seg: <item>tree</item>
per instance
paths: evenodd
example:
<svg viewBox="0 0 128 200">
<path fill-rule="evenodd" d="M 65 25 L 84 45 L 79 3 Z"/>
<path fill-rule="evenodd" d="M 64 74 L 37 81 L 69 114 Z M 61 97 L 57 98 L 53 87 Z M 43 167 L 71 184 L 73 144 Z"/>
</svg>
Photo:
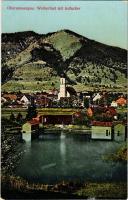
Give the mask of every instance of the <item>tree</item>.
<svg viewBox="0 0 128 200">
<path fill-rule="evenodd" d="M 15 121 L 15 117 L 13 113 L 11 113 L 10 118 L 11 121 Z"/>
<path fill-rule="evenodd" d="M 81 125 L 89 125 L 90 121 L 89 123 L 89 119 L 86 113 L 84 112 L 80 112 L 80 111 L 76 113 L 75 113 L 73 117 L 74 119 L 74 124 Z"/>
<path fill-rule="evenodd" d="M 34 104 L 29 106 L 27 111 L 26 118 L 27 120 L 31 120 L 33 118 L 37 117 L 37 113 L 36 106 Z"/>
<path fill-rule="evenodd" d="M 16 118 L 17 123 L 18 122 L 22 122 L 23 118 L 22 114 L 19 112 Z"/>
<path fill-rule="evenodd" d="M 82 101 L 83 99 L 83 93 L 81 91 L 79 97 Z"/>
<path fill-rule="evenodd" d="M 89 108 L 89 99 L 88 98 L 84 98 L 84 106 L 85 108 Z"/>
</svg>

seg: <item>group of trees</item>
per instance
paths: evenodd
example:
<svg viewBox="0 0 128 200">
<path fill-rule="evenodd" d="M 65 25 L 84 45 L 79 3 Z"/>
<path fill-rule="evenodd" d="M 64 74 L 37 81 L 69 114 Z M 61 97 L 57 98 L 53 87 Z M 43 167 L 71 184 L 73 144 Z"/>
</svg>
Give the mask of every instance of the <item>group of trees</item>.
<svg viewBox="0 0 128 200">
<path fill-rule="evenodd" d="M 77 125 L 85 125 L 89 126 L 91 121 L 90 117 L 88 117 L 86 111 L 84 110 L 85 111 L 80 111 L 74 114 L 73 117 L 73 123 Z"/>
<path fill-rule="evenodd" d="M 13 75 L 14 69 L 13 67 L 10 67 L 6 65 L 5 65 L 3 66 L 2 67 L 1 74 L 2 82 L 3 84 L 6 80 L 7 81 L 11 79 Z"/>
<path fill-rule="evenodd" d="M 27 120 L 31 120 L 31 119 L 36 117 L 37 116 L 37 112 L 36 107 L 35 105 L 32 105 L 28 107 L 27 113 L 25 118 L 23 118 L 23 115 L 19 112 L 16 117 L 13 112 L 11 113 L 10 118 L 11 123 L 12 122 L 16 121 L 16 122 L 21 124 L 25 121 Z"/>
<path fill-rule="evenodd" d="M 105 84 L 106 85 L 108 84 L 115 85 L 119 79 L 120 82 L 120 76 L 125 82 L 126 70 L 126 60 L 124 59 L 120 59 L 120 56 L 116 58 L 113 55 L 113 58 L 109 57 L 106 55 L 102 55 L 102 53 L 101 53 L 97 55 L 98 51 L 91 52 L 89 53 L 87 49 L 86 55 L 84 52 L 86 51 L 83 48 L 83 52 L 81 49 L 77 56 L 76 54 L 67 64 L 68 66 L 68 70 L 67 72 L 69 76 L 73 77 L 73 80 L 79 82 L 77 83 L 89 84 L 89 85 L 93 83 L 93 84 L 97 84 L 101 85 Z M 89 54 L 87 56 L 87 51 Z M 80 58 L 78 59 L 75 58 Z"/>
<path fill-rule="evenodd" d="M 19 112 L 16 117 L 13 112 L 12 112 L 10 116 L 10 121 L 12 122 L 17 121 L 15 122 L 22 123 L 24 120 L 22 114 Z"/>
</svg>

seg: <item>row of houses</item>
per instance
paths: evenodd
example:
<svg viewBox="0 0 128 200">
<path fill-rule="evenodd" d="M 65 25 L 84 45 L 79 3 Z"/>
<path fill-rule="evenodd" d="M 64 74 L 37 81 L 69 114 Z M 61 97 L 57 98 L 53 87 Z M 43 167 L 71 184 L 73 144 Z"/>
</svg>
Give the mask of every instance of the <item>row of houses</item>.
<svg viewBox="0 0 128 200">
<path fill-rule="evenodd" d="M 81 107 L 86 107 L 91 106 L 91 107 L 96 106 L 102 105 L 103 106 L 110 106 L 116 108 L 121 106 L 122 107 L 127 105 L 127 101 L 125 97 L 121 95 L 121 96 L 114 98 L 113 99 L 109 93 L 109 95 L 97 93 L 97 94 L 94 93 L 90 94 L 86 93 L 82 95 L 79 93 L 72 93 L 74 94 L 69 96 L 71 97 L 61 97 L 58 101 L 58 94 L 56 90 L 54 90 L 47 93 L 48 92 L 44 92 L 33 94 L 27 94 L 19 93 L 15 94 L 9 93 L 2 93 L 1 98 L 1 105 L 5 107 L 27 107 L 32 103 L 33 103 L 38 107 L 55 107 L 53 106 L 59 107 L 62 105 L 67 104 L 65 105 L 76 107 L 74 106 Z M 85 102 L 87 99 L 88 101 L 88 106 L 87 106 Z"/>
<path fill-rule="evenodd" d="M 1 105 L 3 105 L 9 107 L 27 107 L 31 104 L 33 103 L 37 105 L 38 106 L 45 107 L 50 106 L 50 105 L 52 101 L 56 96 L 53 94 L 49 94 L 45 92 L 38 94 L 3 94 L 1 98 Z"/>
<path fill-rule="evenodd" d="M 101 93 L 103 92 L 92 95 L 92 102 L 96 103 L 97 104 L 101 104 L 108 105 L 113 107 L 124 106 L 128 103 L 127 102 L 126 98 L 122 95 L 115 95 L 114 97 L 114 95 L 110 93 L 105 92 Z"/>
<path fill-rule="evenodd" d="M 112 118 L 116 117 L 115 118 L 117 117 L 117 113 L 116 108 L 115 108 L 111 106 L 107 107 L 97 106 L 99 107 L 92 106 L 88 108 L 87 111 L 87 115 L 91 117 L 91 116 L 99 114 L 101 116 L 105 116 L 105 115 L 109 118 L 110 117 L 114 117 Z"/>
<path fill-rule="evenodd" d="M 96 121 L 92 121 L 91 128 L 91 139 L 95 139 L 110 140 L 121 141 L 125 141 L 127 137 L 127 124 L 121 121 L 107 122 Z M 36 130 L 38 131 L 40 126 L 42 126 L 48 124 L 54 124 L 52 125 L 58 124 L 69 125 L 73 123 L 73 115 L 67 115 L 69 116 L 61 115 L 48 115 L 40 116 L 38 115 L 37 117 L 32 119 L 32 120 L 26 122 L 22 127 L 22 131 L 23 133 L 32 132 Z"/>
</svg>

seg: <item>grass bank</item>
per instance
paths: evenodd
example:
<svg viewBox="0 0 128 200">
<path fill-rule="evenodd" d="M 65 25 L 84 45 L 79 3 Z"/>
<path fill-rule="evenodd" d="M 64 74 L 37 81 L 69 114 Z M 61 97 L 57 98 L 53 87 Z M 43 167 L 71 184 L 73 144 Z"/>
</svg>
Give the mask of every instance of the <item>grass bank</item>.
<svg viewBox="0 0 128 200">
<path fill-rule="evenodd" d="M 84 199 L 96 197 L 94 198 L 108 199 L 106 198 L 117 199 L 125 199 L 127 196 L 127 184 L 125 183 L 85 183 L 71 182 L 67 182 L 63 181 L 54 185 L 42 184 L 29 183 L 25 180 L 19 177 L 9 176 L 4 176 L 4 174 L 1 178 L 2 197 L 5 198 L 10 198 L 10 196 L 15 199 L 16 195 L 19 195 L 19 197 L 23 197 L 21 196 L 24 195 L 24 198 L 28 196 L 33 198 L 35 194 L 41 195 L 40 196 L 40 198 L 44 198 L 44 194 L 47 196 L 51 194 L 53 199 L 59 195 L 59 198 L 69 197 L 84 198 Z M 8 190 L 12 191 L 10 192 L 12 193 L 8 193 Z"/>
<path fill-rule="evenodd" d="M 119 161 L 123 162 L 127 162 L 128 158 L 127 153 L 127 144 L 125 143 L 124 145 L 120 147 L 117 151 L 112 154 L 108 155 L 106 155 L 102 158 L 105 160 Z"/>
</svg>

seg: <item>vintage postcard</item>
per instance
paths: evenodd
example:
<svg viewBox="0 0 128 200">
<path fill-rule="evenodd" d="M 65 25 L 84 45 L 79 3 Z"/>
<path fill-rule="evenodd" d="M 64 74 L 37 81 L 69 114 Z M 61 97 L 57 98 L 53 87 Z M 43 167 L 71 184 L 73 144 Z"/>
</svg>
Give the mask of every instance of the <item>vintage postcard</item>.
<svg viewBox="0 0 128 200">
<path fill-rule="evenodd" d="M 29 0 L 3 0 L 1 4 L 2 29 L 1 38 L 1 199 L 127 199 L 127 89 L 127 1 L 43 1 L 37 0 L 33 1 Z"/>
</svg>

